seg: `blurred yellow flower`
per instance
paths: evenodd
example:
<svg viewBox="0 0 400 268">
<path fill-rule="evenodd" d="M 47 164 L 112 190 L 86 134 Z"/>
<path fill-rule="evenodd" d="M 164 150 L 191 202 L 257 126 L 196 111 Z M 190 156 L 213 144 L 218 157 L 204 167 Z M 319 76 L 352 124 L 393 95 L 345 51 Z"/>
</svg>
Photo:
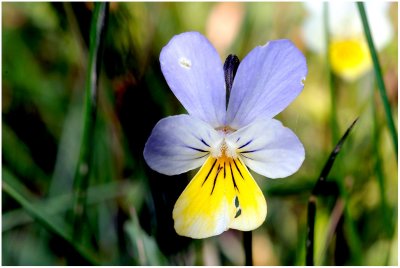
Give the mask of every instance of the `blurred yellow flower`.
<svg viewBox="0 0 400 268">
<path fill-rule="evenodd" d="M 372 64 L 370 55 L 369 50 L 367 45 L 362 38 L 356 38 L 354 39 L 332 40 L 329 49 L 329 55 L 331 63 L 331 67 L 333 71 L 344 78 L 348 80 L 353 80 L 360 76 L 371 68 Z"/>
<path fill-rule="evenodd" d="M 328 51 L 333 72 L 344 79 L 351 81 L 357 79 L 372 68 L 372 64 L 358 11 L 354 2 L 331 2 L 329 5 L 329 26 L 330 42 Z M 323 2 L 306 2 L 305 5 L 309 15 L 304 22 L 302 32 L 305 43 L 310 50 L 321 54 L 326 52 L 325 42 Z M 393 29 L 388 17 L 388 13 L 390 2 L 366 2 L 366 9 L 372 34 L 376 48 L 380 50 L 389 43 L 393 36 Z"/>
</svg>

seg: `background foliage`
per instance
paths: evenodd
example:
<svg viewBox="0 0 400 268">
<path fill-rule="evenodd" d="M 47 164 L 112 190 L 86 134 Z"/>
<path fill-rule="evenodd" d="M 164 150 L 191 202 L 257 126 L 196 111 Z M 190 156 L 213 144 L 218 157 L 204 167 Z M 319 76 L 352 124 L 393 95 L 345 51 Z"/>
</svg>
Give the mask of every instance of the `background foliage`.
<svg viewBox="0 0 400 268">
<path fill-rule="evenodd" d="M 233 230 L 216 237 L 200 240 L 179 237 L 173 229 L 172 208 L 179 195 L 194 173 L 170 177 L 159 174 L 148 168 L 142 157 L 144 144 L 157 121 L 165 116 L 184 113 L 184 109 L 169 89 L 162 75 L 158 60 L 160 50 L 175 34 L 193 30 L 204 33 L 217 48 L 222 60 L 230 53 L 237 54 L 241 60 L 254 46 L 265 44 L 269 39 L 290 38 L 306 55 L 309 71 L 303 92 L 278 118 L 296 133 L 305 146 L 306 159 L 300 171 L 288 178 L 277 180 L 266 179 L 254 174 L 268 201 L 268 216 L 264 224 L 253 232 L 253 262 L 258 265 L 301 265 L 305 263 L 307 204 L 311 191 L 326 160 L 337 141 L 332 137 L 332 133 L 342 134 L 356 117 L 360 118 L 337 159 L 322 193 L 318 198 L 315 232 L 315 263 L 329 265 L 397 265 L 397 217 L 398 199 L 397 160 L 385 120 L 384 109 L 377 93 L 373 70 L 351 83 L 334 76 L 337 129 L 331 129 L 329 69 L 325 57 L 313 53 L 305 47 L 301 33 L 301 25 L 307 14 L 301 3 L 111 3 L 109 13 L 99 85 L 97 115 L 90 150 L 93 156 L 88 184 L 87 207 L 80 225 L 74 227 L 73 190 L 82 139 L 85 84 L 88 69 L 90 26 L 94 5 L 85 3 L 2 3 L 2 264 L 7 265 L 60 265 L 71 264 L 146 265 L 180 264 L 199 265 L 244 265 L 242 233 Z M 392 3 L 389 15 L 395 30 L 395 36 L 387 47 L 379 53 L 390 104 L 397 123 L 398 85 L 397 3 Z"/>
</svg>

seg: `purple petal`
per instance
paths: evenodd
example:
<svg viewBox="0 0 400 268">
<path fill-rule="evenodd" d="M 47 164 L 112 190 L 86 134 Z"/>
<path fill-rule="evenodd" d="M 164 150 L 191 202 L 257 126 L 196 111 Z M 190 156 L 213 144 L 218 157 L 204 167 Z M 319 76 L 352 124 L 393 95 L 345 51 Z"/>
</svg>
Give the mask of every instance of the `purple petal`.
<svg viewBox="0 0 400 268">
<path fill-rule="evenodd" d="M 285 108 L 296 98 L 303 88 L 303 81 L 307 73 L 306 60 L 302 53 L 288 40 L 277 40 L 255 48 L 245 57 L 239 66 L 233 85 L 228 107 L 227 112 L 227 124 L 234 128 L 238 129 L 249 124 L 258 118 L 272 118 Z"/>
<path fill-rule="evenodd" d="M 214 127 L 218 127 L 224 125 L 226 112 L 225 85 L 222 63 L 216 50 L 202 34 L 195 32 L 188 32 L 174 36 L 166 46 L 162 50 L 160 56 L 161 69 L 169 86 L 175 95 L 186 109 L 190 115 L 197 117 L 208 123 Z"/>
<path fill-rule="evenodd" d="M 304 147 L 295 134 L 289 129 L 283 126 L 278 120 L 272 119 L 259 120 L 231 134 L 228 139 L 232 141 L 237 141 L 238 153 L 249 168 L 258 173 L 269 178 L 281 178 L 289 176 L 298 170 L 303 162 L 305 157 Z"/>
<path fill-rule="evenodd" d="M 160 173 L 168 175 L 175 175 L 183 173 L 201 166 L 207 158 L 212 145 L 222 139 L 218 133 L 208 124 L 196 118 L 189 115 L 178 115 L 165 118 L 159 121 L 154 128 L 144 148 L 144 158 L 148 165 L 154 170 Z"/>
</svg>

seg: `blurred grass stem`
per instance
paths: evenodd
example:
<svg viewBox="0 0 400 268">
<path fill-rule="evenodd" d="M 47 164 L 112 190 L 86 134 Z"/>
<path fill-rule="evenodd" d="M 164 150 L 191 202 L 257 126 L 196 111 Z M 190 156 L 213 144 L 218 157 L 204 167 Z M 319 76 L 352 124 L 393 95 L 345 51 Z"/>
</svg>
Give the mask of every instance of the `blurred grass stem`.
<svg viewBox="0 0 400 268">
<path fill-rule="evenodd" d="M 92 205 L 99 205 L 99 204 L 122 196 L 126 196 L 130 189 L 130 183 L 126 181 L 122 181 L 120 182 L 114 182 L 90 187 L 88 190 L 87 204 Z M 57 197 L 48 198 L 44 200 L 35 200 L 32 196 L 31 200 L 31 204 L 37 211 L 45 211 L 49 216 L 54 217 L 72 208 L 72 193 L 66 193 L 57 196 Z M 27 215 L 24 208 L 20 208 L 4 213 L 2 217 L 2 232 L 5 232 L 17 227 L 20 227 L 33 221 L 33 219 Z M 24 190 L 19 193 L 23 194 L 26 198 L 31 197 Z"/>
<path fill-rule="evenodd" d="M 376 177 L 378 182 L 381 199 L 381 206 L 383 219 L 385 223 L 385 227 L 384 229 L 389 236 L 389 229 L 391 229 L 391 226 L 387 209 L 387 204 L 385 190 L 385 186 L 383 169 L 381 156 L 380 156 L 379 152 L 380 128 L 378 118 L 377 110 L 375 104 L 375 98 L 372 98 L 373 103 L 372 107 L 373 113 L 373 141 L 372 141 L 374 160 L 374 169 Z"/>
<path fill-rule="evenodd" d="M 378 117 L 377 110 L 375 103 L 374 93 L 372 97 L 373 104 L 372 102 L 373 124 L 373 138 L 372 142 L 374 159 L 374 172 L 378 182 L 381 201 L 381 209 L 383 221 L 383 229 L 388 238 L 390 237 L 392 232 L 393 226 L 390 219 L 386 197 L 385 184 L 383 168 L 382 161 L 381 157 L 379 153 L 380 129 Z M 390 258 L 390 250 L 388 250 L 386 259 L 383 265 L 387 265 Z"/>
<path fill-rule="evenodd" d="M 2 171 L 3 174 L 2 179 L 2 190 L 6 193 L 27 211 L 33 219 L 34 219 L 46 229 L 71 245 L 74 250 L 84 259 L 89 263 L 93 265 L 99 265 L 100 263 L 92 253 L 82 246 L 75 240 L 73 238 L 67 230 L 70 228 L 64 223 L 55 221 L 54 217 L 51 216 L 34 206 L 32 200 L 28 200 L 21 192 L 21 190 L 28 191 L 23 185 L 20 185 L 19 180 L 12 175 L 11 173 L 4 169 Z"/>
<path fill-rule="evenodd" d="M 102 55 L 105 38 L 105 34 L 108 15 L 109 3 L 102 2 L 100 3 L 95 3 L 92 19 L 90 33 L 89 58 L 89 66 L 87 71 L 86 92 L 85 98 L 83 136 L 81 141 L 80 158 L 75 172 L 74 189 L 74 214 L 73 223 L 74 237 L 79 239 L 82 222 L 85 214 L 85 207 L 90 174 L 91 165 L 94 140 L 94 133 L 97 110 L 97 105 L 98 85 Z"/>
<path fill-rule="evenodd" d="M 357 2 L 358 9 L 360 14 L 364 30 L 365 35 L 369 48 L 371 56 L 373 63 L 375 75 L 380 95 L 384 108 L 387 122 L 391 136 L 396 156 L 396 162 L 398 157 L 398 147 L 397 132 L 394 121 L 392 115 L 390 104 L 387 96 L 386 89 L 378 57 L 373 41 L 364 5 L 365 4 L 361 2 Z"/>
</svg>

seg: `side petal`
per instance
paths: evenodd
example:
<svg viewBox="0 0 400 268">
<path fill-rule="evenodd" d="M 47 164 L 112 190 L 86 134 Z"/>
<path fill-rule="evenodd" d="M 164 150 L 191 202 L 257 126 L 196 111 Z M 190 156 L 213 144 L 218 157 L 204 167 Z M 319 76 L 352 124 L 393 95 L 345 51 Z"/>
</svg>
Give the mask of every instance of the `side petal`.
<svg viewBox="0 0 400 268">
<path fill-rule="evenodd" d="M 304 85 L 303 82 L 307 73 L 306 61 L 304 55 L 288 40 L 277 40 L 255 48 L 245 57 L 239 66 L 234 81 L 227 111 L 227 124 L 233 128 L 238 129 L 247 125 L 258 118 L 272 118 L 289 105 L 298 95 L 302 90 Z"/>
<path fill-rule="evenodd" d="M 175 175 L 183 173 L 196 168 L 200 166 L 204 163 L 208 156 L 212 145 L 221 139 L 220 134 L 206 123 L 194 117 L 187 115 L 177 115 L 168 117 L 161 120 L 157 123 L 145 145 L 144 152 L 144 158 L 148 165 L 154 170 L 160 173 L 168 175 Z"/>
<path fill-rule="evenodd" d="M 210 124 L 215 128 L 224 125 L 226 110 L 226 104 L 224 74 L 221 61 L 217 52 L 215 49 L 204 36 L 196 32 L 188 32 L 174 36 L 166 46 L 162 50 L 160 56 L 161 69 L 168 84 L 171 89 L 190 115 L 197 117 Z"/>
<path fill-rule="evenodd" d="M 305 157 L 304 147 L 295 134 L 289 129 L 283 126 L 278 120 L 272 119 L 259 120 L 231 134 L 228 138 L 231 142 L 236 142 L 237 148 L 237 152 L 242 158 L 244 162 L 249 168 L 258 173 L 269 178 L 281 178 L 289 176 L 298 170 L 303 162 Z"/>
</svg>

